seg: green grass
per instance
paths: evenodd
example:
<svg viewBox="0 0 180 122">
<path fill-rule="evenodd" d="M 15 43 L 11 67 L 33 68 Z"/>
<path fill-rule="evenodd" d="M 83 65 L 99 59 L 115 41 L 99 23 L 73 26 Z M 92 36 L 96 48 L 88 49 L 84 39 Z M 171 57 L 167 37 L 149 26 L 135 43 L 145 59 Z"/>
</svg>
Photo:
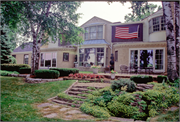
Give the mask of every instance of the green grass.
<svg viewBox="0 0 180 122">
<path fill-rule="evenodd" d="M 47 99 L 55 96 L 59 93 L 64 91 L 76 80 L 69 80 L 63 81 L 51 82 L 36 84 L 30 84 L 23 82 L 23 78 L 12 77 L 8 77 L 0 76 L 1 80 L 1 120 L 6 121 L 62 121 L 64 122 L 65 120 L 56 119 L 44 118 L 33 105 L 37 103 L 47 102 Z"/>
<path fill-rule="evenodd" d="M 178 109 L 174 111 L 168 111 L 168 112 L 164 114 L 160 114 L 157 119 L 157 121 L 161 121 L 165 122 L 166 121 L 170 121 L 174 122 L 179 121 L 179 109 Z"/>
</svg>

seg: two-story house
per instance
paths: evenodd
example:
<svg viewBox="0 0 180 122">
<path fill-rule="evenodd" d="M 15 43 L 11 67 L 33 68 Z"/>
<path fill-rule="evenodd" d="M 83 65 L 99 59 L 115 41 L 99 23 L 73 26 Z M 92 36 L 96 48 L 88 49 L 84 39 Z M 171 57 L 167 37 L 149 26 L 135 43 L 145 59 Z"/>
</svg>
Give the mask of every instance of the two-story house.
<svg viewBox="0 0 180 122">
<path fill-rule="evenodd" d="M 98 17 L 94 17 L 89 20 L 81 26 L 85 30 L 85 34 L 81 35 L 84 39 L 84 41 L 81 45 L 77 45 L 73 46 L 65 43 L 61 44 L 58 42 L 54 43 L 50 43 L 47 45 L 42 45 L 40 49 L 41 53 L 40 64 L 40 69 L 44 69 L 49 67 L 66 68 L 74 68 L 75 57 L 77 54 L 78 69 L 84 71 L 93 70 L 89 67 L 92 65 L 100 65 L 103 67 L 99 70 L 103 71 L 105 67 L 110 66 L 110 57 L 112 53 L 114 56 L 114 69 L 120 73 L 120 65 L 133 66 L 135 65 L 139 67 L 143 70 L 148 67 L 153 67 L 153 72 L 167 72 L 167 48 L 166 39 L 165 22 L 163 16 L 163 10 L 161 9 L 143 20 L 138 22 L 121 23 L 119 22 L 115 23 L 102 19 Z M 18 64 L 26 63 L 31 65 L 31 58 L 32 48 L 27 45 L 23 50 L 19 47 L 13 51 L 12 55 L 16 57 Z"/>
</svg>

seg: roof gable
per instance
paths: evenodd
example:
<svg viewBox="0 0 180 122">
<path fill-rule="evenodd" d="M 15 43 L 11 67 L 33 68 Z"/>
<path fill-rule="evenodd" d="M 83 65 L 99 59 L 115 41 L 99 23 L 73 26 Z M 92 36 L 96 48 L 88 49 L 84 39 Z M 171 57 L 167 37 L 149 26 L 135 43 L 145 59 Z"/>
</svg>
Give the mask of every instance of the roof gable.
<svg viewBox="0 0 180 122">
<path fill-rule="evenodd" d="M 98 17 L 95 16 L 93 17 L 82 25 L 79 27 L 91 26 L 89 25 L 103 24 L 110 24 L 113 22 L 108 21 Z"/>
</svg>

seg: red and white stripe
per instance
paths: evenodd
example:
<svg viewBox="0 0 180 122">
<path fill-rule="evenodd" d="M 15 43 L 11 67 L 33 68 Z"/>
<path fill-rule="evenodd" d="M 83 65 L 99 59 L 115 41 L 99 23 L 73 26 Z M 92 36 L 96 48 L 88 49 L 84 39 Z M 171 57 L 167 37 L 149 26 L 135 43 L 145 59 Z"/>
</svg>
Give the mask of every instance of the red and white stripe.
<svg viewBox="0 0 180 122">
<path fill-rule="evenodd" d="M 138 38 L 138 32 L 129 33 L 129 27 L 116 27 L 115 39 L 116 38 L 123 39 L 127 39 Z"/>
</svg>

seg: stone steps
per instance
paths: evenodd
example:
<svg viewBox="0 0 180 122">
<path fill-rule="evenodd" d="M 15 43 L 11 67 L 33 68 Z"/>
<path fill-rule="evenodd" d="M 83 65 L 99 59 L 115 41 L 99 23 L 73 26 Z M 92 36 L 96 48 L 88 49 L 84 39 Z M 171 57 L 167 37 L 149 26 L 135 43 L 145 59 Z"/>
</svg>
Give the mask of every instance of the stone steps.
<svg viewBox="0 0 180 122">
<path fill-rule="evenodd" d="M 87 94 L 87 93 L 75 91 L 68 91 L 68 94 L 74 95 L 83 94 Z"/>
<path fill-rule="evenodd" d="M 76 95 L 72 95 L 68 94 L 70 96 L 83 99 L 86 99 L 86 97 Z"/>
<path fill-rule="evenodd" d="M 61 104 L 71 106 L 80 107 L 80 104 L 77 104 L 63 101 L 55 99 L 54 99 L 51 101 Z"/>
<path fill-rule="evenodd" d="M 75 88 L 71 88 L 70 91 L 81 91 L 79 92 L 84 91 L 94 91 L 86 88 L 79 88 L 73 87 Z"/>
<path fill-rule="evenodd" d="M 76 85 L 72 87 L 75 88 L 85 88 L 88 89 L 86 88 L 90 86 L 80 86 Z M 101 89 L 105 87 L 98 86 L 100 87 L 94 87 L 97 89 Z"/>
</svg>

